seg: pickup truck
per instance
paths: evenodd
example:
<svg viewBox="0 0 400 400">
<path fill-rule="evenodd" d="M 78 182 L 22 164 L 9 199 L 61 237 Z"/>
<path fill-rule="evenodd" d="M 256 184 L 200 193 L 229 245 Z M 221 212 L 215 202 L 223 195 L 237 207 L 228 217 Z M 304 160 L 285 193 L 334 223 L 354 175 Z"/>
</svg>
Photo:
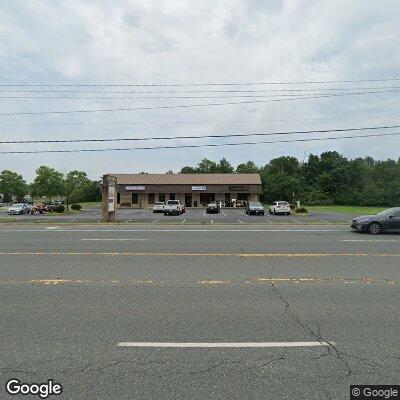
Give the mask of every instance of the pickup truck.
<svg viewBox="0 0 400 400">
<path fill-rule="evenodd" d="M 168 215 L 174 214 L 179 215 L 183 213 L 183 207 L 179 200 L 168 200 L 164 206 L 164 207 L 163 211 L 165 216 Z"/>
</svg>

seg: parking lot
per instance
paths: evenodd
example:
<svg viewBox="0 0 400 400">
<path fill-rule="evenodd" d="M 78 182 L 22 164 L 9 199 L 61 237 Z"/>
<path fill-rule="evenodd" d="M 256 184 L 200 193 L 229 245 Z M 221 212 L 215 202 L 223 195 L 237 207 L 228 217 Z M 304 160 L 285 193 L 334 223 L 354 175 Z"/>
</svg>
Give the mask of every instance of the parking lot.
<svg viewBox="0 0 400 400">
<path fill-rule="evenodd" d="M 94 224 L 36 225 L 4 225 L 0 227 L 0 308 L 2 349 L 0 364 L 1 388 L 9 378 L 44 381 L 50 377 L 63 384 L 64 392 L 60 399 L 108 399 L 157 398 L 169 399 L 208 398 L 340 399 L 348 397 L 350 383 L 378 384 L 396 382 L 400 371 L 398 343 L 400 295 L 400 234 L 383 234 L 378 237 L 352 232 L 348 226 L 336 225 L 275 224 L 263 221 L 275 217 L 245 217 L 237 210 L 229 210 L 229 215 L 245 222 L 232 225 L 172 225 L 142 224 L 98 225 Z M 265 222 L 255 224 L 246 223 L 249 218 Z M 185 216 L 171 218 L 182 222 Z"/>
<path fill-rule="evenodd" d="M 117 210 L 117 219 L 122 222 L 127 223 L 134 222 L 160 224 L 165 223 L 177 223 L 181 224 L 200 223 L 205 223 L 209 224 L 218 223 L 241 224 L 304 223 L 349 223 L 352 216 L 347 214 L 320 212 L 314 212 L 304 215 L 270 215 L 266 209 L 266 215 L 246 215 L 244 208 L 222 208 L 220 213 L 216 214 L 207 214 L 204 208 L 187 208 L 186 213 L 176 216 L 177 215 L 164 216 L 163 213 L 153 213 L 151 209 L 121 209 Z M 96 222 L 101 220 L 100 208 L 86 208 L 81 211 L 71 214 L 58 214 L 54 213 L 39 215 L 29 215 L 7 216 L 4 208 L 2 213 L 3 219 L 27 221 L 41 221 L 45 222 L 58 221 L 74 222 L 78 221 L 83 222 L 87 221 Z"/>
</svg>

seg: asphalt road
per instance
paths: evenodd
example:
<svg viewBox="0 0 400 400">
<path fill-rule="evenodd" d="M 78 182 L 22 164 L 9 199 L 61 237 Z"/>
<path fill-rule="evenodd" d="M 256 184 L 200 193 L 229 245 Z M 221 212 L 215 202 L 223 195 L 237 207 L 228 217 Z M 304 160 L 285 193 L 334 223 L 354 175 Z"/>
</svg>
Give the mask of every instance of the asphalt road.
<svg viewBox="0 0 400 400">
<path fill-rule="evenodd" d="M 322 223 L 324 224 L 334 222 L 347 223 L 351 220 L 352 215 L 340 213 L 316 212 L 311 212 L 307 215 L 270 215 L 267 211 L 264 216 L 256 215 L 246 215 L 244 209 L 238 208 L 222 209 L 219 214 L 206 214 L 205 209 L 193 208 L 188 208 L 186 214 L 165 216 L 161 213 L 154 213 L 149 209 L 121 209 L 117 210 L 117 219 L 123 222 L 132 223 L 136 222 L 161 224 L 166 223 L 180 223 L 184 224 L 201 223 L 257 224 L 286 223 Z M 24 222 L 33 221 L 50 222 L 96 222 L 101 220 L 101 214 L 99 208 L 87 208 L 77 213 L 71 214 L 58 214 L 54 213 L 39 215 L 26 215 L 10 216 L 6 215 L 5 209 L 1 216 L 3 220 L 18 221 Z"/>
<path fill-rule="evenodd" d="M 1 398 L 17 399 L 4 393 L 4 385 L 9 378 L 17 378 L 24 382 L 42 382 L 51 378 L 62 384 L 64 391 L 59 399 L 344 399 L 349 398 L 349 384 L 399 384 L 400 368 L 399 331 L 400 285 L 400 234 L 387 234 L 376 237 L 352 232 L 347 227 L 330 225 L 253 225 L 248 223 L 237 225 L 135 225 L 1 226 L 0 231 L 0 354 Z M 151 342 L 150 347 L 139 347 L 145 342 Z M 262 343 L 267 347 L 254 347 Z"/>
</svg>

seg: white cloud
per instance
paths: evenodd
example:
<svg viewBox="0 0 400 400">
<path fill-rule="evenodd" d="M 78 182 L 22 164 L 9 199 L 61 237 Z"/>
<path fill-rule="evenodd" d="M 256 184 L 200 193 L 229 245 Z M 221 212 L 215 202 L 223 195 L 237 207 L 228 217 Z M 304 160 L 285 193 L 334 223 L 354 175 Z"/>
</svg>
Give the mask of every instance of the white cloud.
<svg viewBox="0 0 400 400">
<path fill-rule="evenodd" d="M 384 2 L 374 1 L 262 1 L 150 1 L 125 0 L 83 1 L 56 1 L 7 1 L 0 10 L 0 82 L 5 83 L 175 83 L 202 82 L 256 82 L 269 81 L 367 79 L 396 77 L 400 66 L 400 37 L 399 32 L 400 5 L 396 0 Z M 356 126 L 398 122 L 400 118 L 376 119 L 377 115 L 396 115 L 399 101 L 397 93 L 220 107 L 58 116 L 0 117 L 0 138 L 56 138 L 133 137 L 264 131 Z M 216 158 L 224 156 L 235 164 L 252 158 L 261 164 L 280 154 L 291 154 L 303 158 L 305 153 L 335 149 L 349 156 L 371 155 L 378 158 L 399 158 L 400 139 L 393 137 L 355 141 L 316 142 L 254 146 L 250 147 L 141 152 L 30 156 L 3 155 L 0 159 L 0 169 L 9 168 L 20 171 L 31 179 L 37 166 L 46 163 L 61 169 L 82 168 L 95 177 L 106 171 L 162 171 L 197 162 L 203 157 Z M 52 100 L 0 99 L 2 112 L 132 107 L 140 105 L 185 104 L 208 100 Z M 237 119 L 258 122 L 157 125 L 156 121 L 228 121 Z M 141 125 L 113 125 L 109 122 L 131 122 L 153 122 Z M 359 83 L 357 87 L 387 86 L 391 83 Z M 47 125 L 64 122 L 83 122 L 89 125 Z M 19 149 L 23 146 L 3 145 L 1 149 Z M 103 146 L 83 144 L 67 148 Z M 127 147 L 114 142 L 106 147 Z M 32 144 L 31 149 L 46 147 Z"/>
</svg>

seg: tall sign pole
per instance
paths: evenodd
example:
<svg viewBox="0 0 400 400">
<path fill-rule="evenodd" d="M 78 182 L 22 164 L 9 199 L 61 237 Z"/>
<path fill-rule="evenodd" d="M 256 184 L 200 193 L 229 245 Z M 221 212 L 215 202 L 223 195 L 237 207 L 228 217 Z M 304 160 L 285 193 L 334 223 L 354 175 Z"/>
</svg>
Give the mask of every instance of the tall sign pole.
<svg viewBox="0 0 400 400">
<path fill-rule="evenodd" d="M 114 176 L 105 174 L 103 177 L 102 184 L 102 221 L 105 222 L 116 221 L 116 208 L 117 186 L 117 178 Z"/>
</svg>

